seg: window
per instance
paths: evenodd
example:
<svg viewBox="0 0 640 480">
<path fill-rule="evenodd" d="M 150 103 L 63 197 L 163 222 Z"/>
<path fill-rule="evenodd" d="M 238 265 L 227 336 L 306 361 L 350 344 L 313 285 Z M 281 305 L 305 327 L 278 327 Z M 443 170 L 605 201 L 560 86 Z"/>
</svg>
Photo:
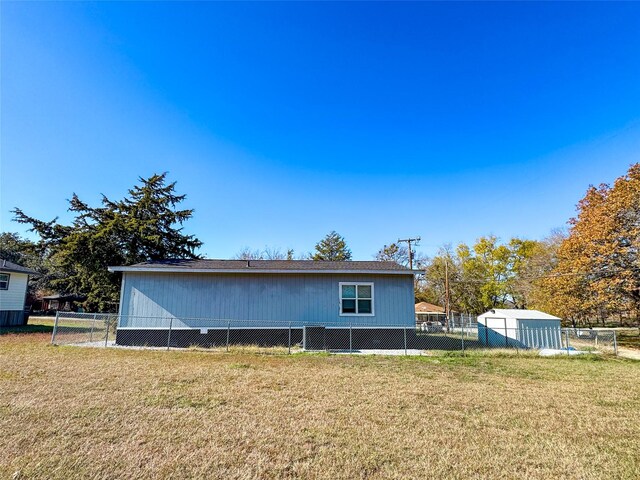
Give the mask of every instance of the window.
<svg viewBox="0 0 640 480">
<path fill-rule="evenodd" d="M 345 283 L 341 282 L 339 285 L 340 295 L 340 315 L 367 315 L 374 316 L 373 294 L 373 283 Z"/>
<path fill-rule="evenodd" d="M 9 282 L 10 275 L 8 274 L 3 273 L 1 274 L 0 275 L 0 290 L 8 290 Z"/>
</svg>

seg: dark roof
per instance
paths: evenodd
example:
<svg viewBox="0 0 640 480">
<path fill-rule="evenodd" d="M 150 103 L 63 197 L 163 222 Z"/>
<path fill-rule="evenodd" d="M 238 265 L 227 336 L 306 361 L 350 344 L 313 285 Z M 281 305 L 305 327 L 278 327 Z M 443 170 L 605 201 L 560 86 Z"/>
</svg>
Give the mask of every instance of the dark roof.
<svg viewBox="0 0 640 480">
<path fill-rule="evenodd" d="M 445 308 L 441 306 L 433 304 L 426 302 L 420 302 L 415 304 L 415 313 L 440 313 L 445 314 Z"/>
<path fill-rule="evenodd" d="M 1 258 L 0 263 L 0 271 L 6 272 L 10 272 L 21 273 L 32 275 L 40 275 L 38 272 Z"/>
<path fill-rule="evenodd" d="M 182 260 L 175 259 L 140 263 L 130 266 L 123 266 L 109 267 L 109 271 L 135 271 L 200 272 L 248 272 L 267 273 L 271 272 L 286 273 L 333 273 L 348 272 L 404 274 L 423 273 L 417 270 L 411 270 L 394 262 L 366 261 L 325 261 L 303 260 L 228 260 L 206 259 Z"/>
<path fill-rule="evenodd" d="M 68 301 L 81 302 L 86 300 L 87 298 L 86 296 L 74 294 L 63 294 L 57 293 L 59 294 L 55 294 L 41 297 L 44 300 L 53 300 Z"/>
</svg>

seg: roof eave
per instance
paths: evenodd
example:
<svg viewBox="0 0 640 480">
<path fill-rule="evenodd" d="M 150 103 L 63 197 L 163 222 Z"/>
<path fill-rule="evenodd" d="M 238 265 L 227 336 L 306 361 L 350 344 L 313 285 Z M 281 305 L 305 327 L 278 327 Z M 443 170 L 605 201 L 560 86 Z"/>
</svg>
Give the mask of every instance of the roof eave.
<svg viewBox="0 0 640 480">
<path fill-rule="evenodd" d="M 130 272 L 143 273 L 147 272 L 156 273 L 249 273 L 272 274 L 365 274 L 388 275 L 409 275 L 424 274 L 424 270 L 367 270 L 313 269 L 263 269 L 251 267 L 236 269 L 203 269 L 191 268 L 169 267 L 158 268 L 148 267 L 122 266 L 109 266 L 108 271 L 113 273 L 116 272 Z"/>
<path fill-rule="evenodd" d="M 31 270 L 27 271 L 22 270 L 14 269 L 7 267 L 1 268 L 0 266 L 0 272 L 11 273 L 16 273 L 23 274 L 31 276 L 40 276 L 42 275 L 38 272 L 34 271 Z"/>
</svg>

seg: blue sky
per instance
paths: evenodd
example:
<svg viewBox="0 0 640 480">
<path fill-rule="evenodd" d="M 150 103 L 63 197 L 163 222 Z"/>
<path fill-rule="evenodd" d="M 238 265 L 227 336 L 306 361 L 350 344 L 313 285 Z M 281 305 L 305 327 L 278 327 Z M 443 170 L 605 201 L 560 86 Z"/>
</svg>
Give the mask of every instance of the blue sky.
<svg viewBox="0 0 640 480">
<path fill-rule="evenodd" d="M 309 251 L 324 234 L 334 229 L 346 237 L 356 259 L 370 259 L 378 248 L 401 237 L 421 235 L 423 253 L 432 254 L 444 243 L 470 242 L 484 234 L 541 238 L 567 221 L 588 185 L 612 181 L 640 158 L 640 3 L 149 3 L 1 3 L 1 33 L 0 228 L 25 233 L 24 227 L 11 221 L 10 210 L 16 205 L 37 218 L 69 220 L 66 200 L 75 192 L 89 203 L 98 203 L 101 194 L 118 199 L 140 177 L 167 170 L 196 212 L 186 229 L 206 243 L 200 253 L 216 258 L 230 258 L 244 246 L 294 248 L 298 253 Z"/>
</svg>

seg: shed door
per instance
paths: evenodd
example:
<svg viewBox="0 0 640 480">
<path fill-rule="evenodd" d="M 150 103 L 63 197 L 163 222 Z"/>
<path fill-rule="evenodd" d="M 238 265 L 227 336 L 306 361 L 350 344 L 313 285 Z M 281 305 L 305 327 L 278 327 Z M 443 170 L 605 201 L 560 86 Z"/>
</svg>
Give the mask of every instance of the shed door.
<svg viewBox="0 0 640 480">
<path fill-rule="evenodd" d="M 509 331 L 507 327 L 507 318 L 493 318 L 486 318 L 485 323 L 486 327 L 484 332 L 485 336 L 485 344 L 489 346 L 500 347 L 502 346 L 507 347 L 509 346 Z"/>
</svg>

